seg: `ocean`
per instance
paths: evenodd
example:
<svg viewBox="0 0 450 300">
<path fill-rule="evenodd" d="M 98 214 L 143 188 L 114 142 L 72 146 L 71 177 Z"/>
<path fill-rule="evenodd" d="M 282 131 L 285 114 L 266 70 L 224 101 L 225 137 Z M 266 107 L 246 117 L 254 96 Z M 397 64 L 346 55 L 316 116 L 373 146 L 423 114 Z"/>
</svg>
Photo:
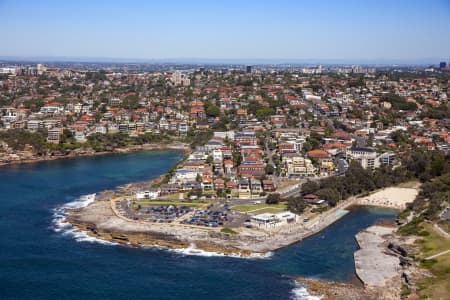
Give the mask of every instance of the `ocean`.
<svg viewBox="0 0 450 300">
<path fill-rule="evenodd" d="M 0 167 L 0 299 L 312 299 L 305 290 L 294 284 L 293 277 L 298 276 L 345 281 L 355 281 L 353 253 L 358 247 L 353 236 L 359 231 L 379 221 L 395 219 L 395 210 L 364 207 L 353 208 L 350 213 L 323 231 L 303 241 L 271 253 L 268 257 L 247 259 L 204 253 L 200 255 L 188 255 L 184 252 L 153 248 L 142 249 L 116 245 L 99 241 L 65 227 L 58 222 L 64 206 L 82 205 L 86 195 L 113 188 L 126 183 L 147 180 L 164 173 L 183 156 L 179 151 L 151 151 L 145 152 L 79 158 Z"/>
</svg>

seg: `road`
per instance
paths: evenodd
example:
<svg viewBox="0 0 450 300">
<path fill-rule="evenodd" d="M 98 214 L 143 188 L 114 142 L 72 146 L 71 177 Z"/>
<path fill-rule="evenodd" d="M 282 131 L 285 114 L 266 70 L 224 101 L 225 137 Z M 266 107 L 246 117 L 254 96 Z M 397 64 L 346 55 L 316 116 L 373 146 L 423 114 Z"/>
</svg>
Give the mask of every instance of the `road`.
<svg viewBox="0 0 450 300">
<path fill-rule="evenodd" d="M 277 167 L 274 162 L 273 159 L 273 155 L 274 151 L 269 149 L 268 144 L 268 137 L 266 137 L 265 140 L 264 150 L 266 155 L 268 158 L 268 163 L 274 166 L 275 170 L 274 174 L 271 175 L 272 180 L 275 186 L 279 186 L 280 180 L 278 176 L 276 175 L 277 169 L 276 169 Z"/>
</svg>

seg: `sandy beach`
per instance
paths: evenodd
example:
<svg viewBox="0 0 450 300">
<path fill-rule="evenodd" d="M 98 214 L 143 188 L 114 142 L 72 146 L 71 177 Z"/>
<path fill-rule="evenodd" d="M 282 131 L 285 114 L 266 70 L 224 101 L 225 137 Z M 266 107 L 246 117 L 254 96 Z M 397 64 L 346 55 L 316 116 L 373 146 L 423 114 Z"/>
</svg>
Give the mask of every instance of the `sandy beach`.
<svg viewBox="0 0 450 300">
<path fill-rule="evenodd" d="M 391 208 L 398 209 L 402 210 L 406 208 L 406 204 L 412 202 L 418 194 L 418 188 L 388 187 L 381 190 L 374 192 L 367 196 L 359 198 L 358 204 L 363 205 L 371 205 Z"/>
</svg>

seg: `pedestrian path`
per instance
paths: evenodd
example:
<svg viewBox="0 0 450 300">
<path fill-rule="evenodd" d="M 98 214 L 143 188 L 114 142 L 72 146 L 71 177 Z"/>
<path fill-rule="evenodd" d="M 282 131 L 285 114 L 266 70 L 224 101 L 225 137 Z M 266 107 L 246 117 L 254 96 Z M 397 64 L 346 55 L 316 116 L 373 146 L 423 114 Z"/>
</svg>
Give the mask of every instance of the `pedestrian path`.
<svg viewBox="0 0 450 300">
<path fill-rule="evenodd" d="M 433 259 L 442 255 L 444 255 L 450 252 L 450 248 L 449 250 L 444 251 L 428 257 L 424 259 L 428 260 Z"/>
</svg>

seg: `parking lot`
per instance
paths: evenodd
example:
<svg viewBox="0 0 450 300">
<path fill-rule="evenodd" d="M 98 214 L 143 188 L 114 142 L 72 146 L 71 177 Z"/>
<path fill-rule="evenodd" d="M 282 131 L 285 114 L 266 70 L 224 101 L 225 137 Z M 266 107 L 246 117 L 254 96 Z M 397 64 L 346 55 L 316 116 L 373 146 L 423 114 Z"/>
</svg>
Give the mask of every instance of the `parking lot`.
<svg viewBox="0 0 450 300">
<path fill-rule="evenodd" d="M 130 219 L 135 220 L 139 220 L 143 221 L 160 223 L 164 222 L 166 223 L 170 223 L 181 217 L 194 210 L 192 207 L 186 206 L 169 205 L 151 206 L 144 206 L 138 205 L 133 207 L 127 200 L 123 200 L 116 203 L 116 208 L 120 214 Z"/>
<path fill-rule="evenodd" d="M 206 209 L 208 210 L 203 210 L 195 211 L 193 215 L 189 218 L 181 222 L 181 224 L 193 225 L 200 226 L 214 227 L 223 226 L 228 220 L 228 213 L 223 211 L 215 211 Z"/>
<path fill-rule="evenodd" d="M 255 200 L 245 199 L 247 200 L 221 200 L 200 209 L 200 205 L 193 206 L 192 204 L 183 205 L 178 202 L 173 205 L 165 204 L 161 204 L 153 205 L 147 202 L 143 203 L 138 202 L 128 199 L 124 199 L 115 203 L 116 208 L 119 213 L 126 218 L 138 221 L 142 221 L 160 223 L 175 223 L 179 222 L 180 224 L 189 225 L 211 227 L 222 227 L 236 228 L 244 226 L 248 226 L 250 217 L 248 213 L 232 210 L 231 206 L 236 204 L 245 205 L 251 205 L 255 203 Z"/>
</svg>

